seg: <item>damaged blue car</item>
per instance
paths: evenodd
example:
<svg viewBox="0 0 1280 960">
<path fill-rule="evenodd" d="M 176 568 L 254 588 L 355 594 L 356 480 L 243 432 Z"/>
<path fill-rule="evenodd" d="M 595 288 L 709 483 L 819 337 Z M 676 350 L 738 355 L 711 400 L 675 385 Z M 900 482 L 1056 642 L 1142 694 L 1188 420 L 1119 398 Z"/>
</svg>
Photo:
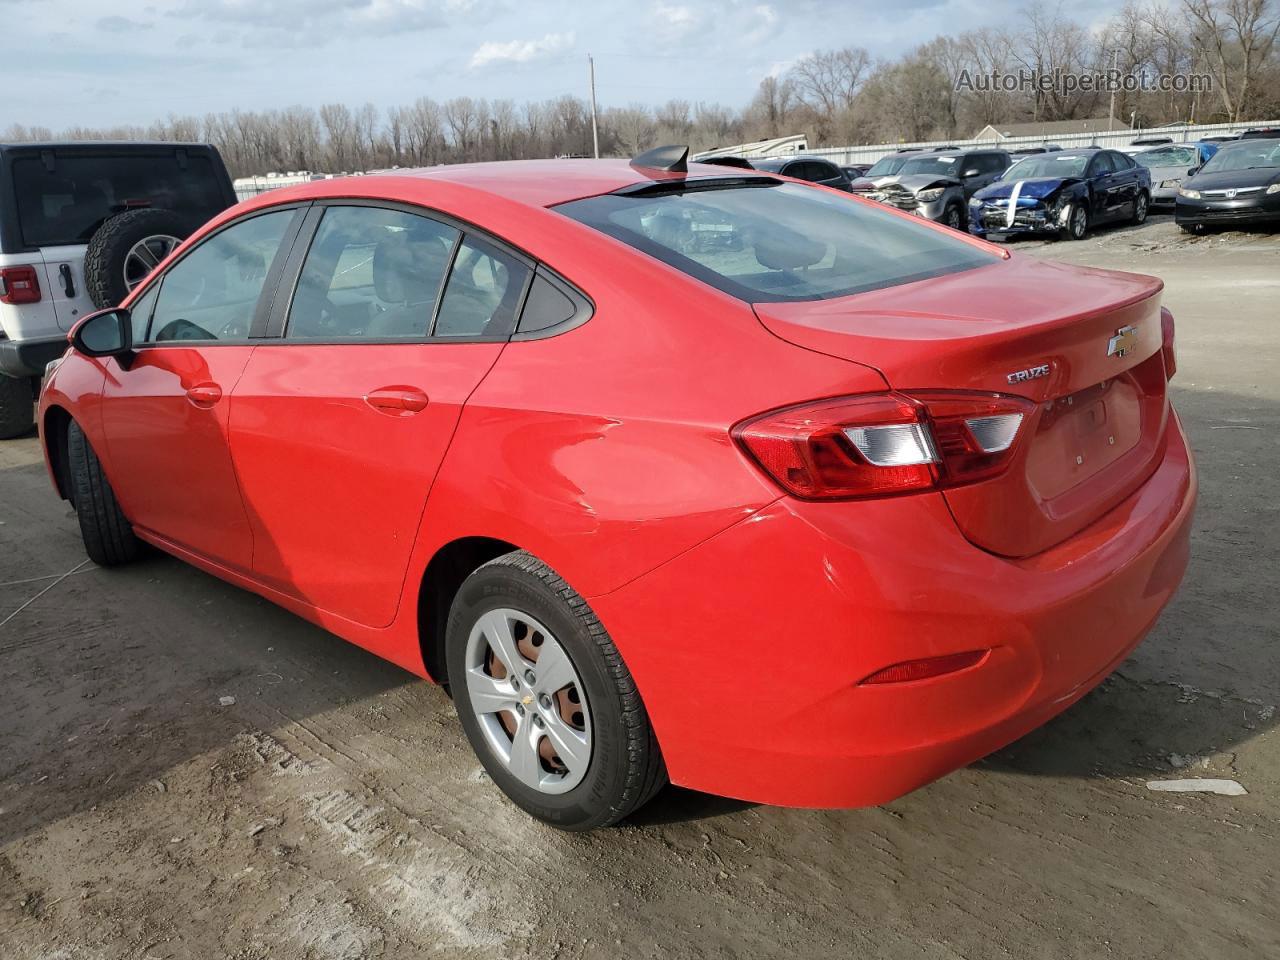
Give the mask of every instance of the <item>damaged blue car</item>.
<svg viewBox="0 0 1280 960">
<path fill-rule="evenodd" d="M 1082 240 L 1092 227 L 1109 222 L 1125 221 L 1140 224 L 1146 220 L 1151 200 L 1151 172 L 1119 151 L 1093 148 L 1029 155 L 1006 169 L 994 183 L 977 192 L 969 199 L 968 220 L 971 233 L 995 240 L 1011 234 L 1055 234 L 1063 239 Z"/>
</svg>

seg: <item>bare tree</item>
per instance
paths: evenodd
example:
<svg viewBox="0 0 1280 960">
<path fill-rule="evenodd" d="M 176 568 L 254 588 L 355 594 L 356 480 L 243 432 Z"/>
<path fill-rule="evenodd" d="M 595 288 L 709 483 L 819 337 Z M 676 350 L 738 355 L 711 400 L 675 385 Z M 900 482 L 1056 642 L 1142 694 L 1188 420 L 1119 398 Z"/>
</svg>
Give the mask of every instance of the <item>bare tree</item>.
<svg viewBox="0 0 1280 960">
<path fill-rule="evenodd" d="M 1271 0 L 1182 0 L 1184 14 L 1196 47 L 1201 51 L 1212 75 L 1225 112 L 1231 121 L 1239 121 L 1248 107 L 1253 89 L 1263 65 L 1273 54 L 1280 29 L 1280 16 Z"/>
<path fill-rule="evenodd" d="M 816 52 L 798 61 L 788 73 L 799 99 L 821 113 L 830 116 L 851 106 L 871 66 L 870 54 L 863 48 L 848 47 L 843 49 Z"/>
<path fill-rule="evenodd" d="M 356 125 L 351 111 L 345 104 L 326 104 L 319 109 L 320 121 L 325 131 L 329 161 L 328 169 L 334 172 L 348 172 L 352 167 L 356 153 Z"/>
<path fill-rule="evenodd" d="M 478 114 L 476 102 L 471 97 L 457 97 L 446 102 L 443 109 L 444 118 L 449 130 L 453 146 L 462 160 L 474 159 L 474 153 L 478 136 Z"/>
</svg>

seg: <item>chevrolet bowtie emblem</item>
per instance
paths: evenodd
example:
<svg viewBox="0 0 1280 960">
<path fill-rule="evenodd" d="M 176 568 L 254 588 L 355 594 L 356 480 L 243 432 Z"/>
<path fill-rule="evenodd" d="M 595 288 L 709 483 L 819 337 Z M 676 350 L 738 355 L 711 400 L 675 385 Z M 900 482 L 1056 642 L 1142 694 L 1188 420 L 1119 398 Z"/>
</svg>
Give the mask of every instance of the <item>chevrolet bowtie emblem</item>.
<svg viewBox="0 0 1280 960">
<path fill-rule="evenodd" d="M 1138 343 L 1137 328 L 1133 326 L 1123 326 L 1109 339 L 1107 350 L 1107 356 L 1123 357 Z"/>
</svg>

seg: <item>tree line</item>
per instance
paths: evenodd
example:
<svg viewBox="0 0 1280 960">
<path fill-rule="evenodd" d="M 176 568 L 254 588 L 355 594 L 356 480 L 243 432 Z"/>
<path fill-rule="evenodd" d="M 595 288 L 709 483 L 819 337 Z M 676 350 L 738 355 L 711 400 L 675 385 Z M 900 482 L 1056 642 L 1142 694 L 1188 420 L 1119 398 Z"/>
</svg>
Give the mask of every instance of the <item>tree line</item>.
<svg viewBox="0 0 1280 960">
<path fill-rule="evenodd" d="M 971 137 L 986 124 L 1080 119 L 1108 115 L 1137 126 L 1236 121 L 1280 117 L 1280 0 L 1174 0 L 1170 6 L 1132 0 L 1100 28 L 1091 30 L 1052 7 L 1032 4 L 1013 31 L 986 29 L 936 37 L 895 60 L 877 60 L 858 47 L 814 52 L 760 83 L 748 105 L 740 109 L 676 98 L 656 107 L 639 103 L 599 111 L 598 132 L 602 155 L 630 156 L 658 143 L 688 143 L 695 150 L 796 134 L 807 134 L 811 147 Z M 340 172 L 470 161 L 592 154 L 593 140 L 590 104 L 582 98 L 567 95 L 539 103 L 460 96 L 441 102 L 426 95 L 400 106 L 330 104 L 171 117 L 148 126 L 55 130 L 14 125 L 0 135 L 4 141 L 71 139 L 144 139 L 206 141 L 218 146 L 234 176 L 301 170 Z M 1110 92 L 1056 87 L 1010 90 L 957 87 L 957 78 L 1032 71 L 1041 75 L 1102 73 L 1113 69 L 1130 76 L 1207 74 L 1211 89 Z"/>
</svg>

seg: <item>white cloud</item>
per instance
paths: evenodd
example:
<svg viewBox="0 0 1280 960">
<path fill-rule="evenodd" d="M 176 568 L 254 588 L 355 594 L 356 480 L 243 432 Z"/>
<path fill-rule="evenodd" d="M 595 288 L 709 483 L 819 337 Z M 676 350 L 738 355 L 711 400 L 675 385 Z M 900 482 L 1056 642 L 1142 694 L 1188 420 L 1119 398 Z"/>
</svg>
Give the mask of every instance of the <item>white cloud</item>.
<svg viewBox="0 0 1280 960">
<path fill-rule="evenodd" d="M 566 33 L 550 33 L 538 39 L 518 40 L 503 42 L 488 41 L 480 45 L 472 55 L 470 62 L 471 68 L 479 68 L 498 63 L 524 63 L 551 58 L 567 51 L 575 45 L 575 35 L 571 32 Z"/>
<path fill-rule="evenodd" d="M 743 22 L 740 29 L 744 40 L 751 44 L 756 44 L 773 37 L 779 28 L 779 16 L 769 4 L 759 4 L 749 7 L 744 13 Z"/>
<path fill-rule="evenodd" d="M 653 7 L 653 15 L 658 24 L 664 38 L 670 40 L 682 39 L 698 29 L 702 22 L 702 15 L 692 7 L 676 4 L 670 4 L 660 1 Z"/>
</svg>

